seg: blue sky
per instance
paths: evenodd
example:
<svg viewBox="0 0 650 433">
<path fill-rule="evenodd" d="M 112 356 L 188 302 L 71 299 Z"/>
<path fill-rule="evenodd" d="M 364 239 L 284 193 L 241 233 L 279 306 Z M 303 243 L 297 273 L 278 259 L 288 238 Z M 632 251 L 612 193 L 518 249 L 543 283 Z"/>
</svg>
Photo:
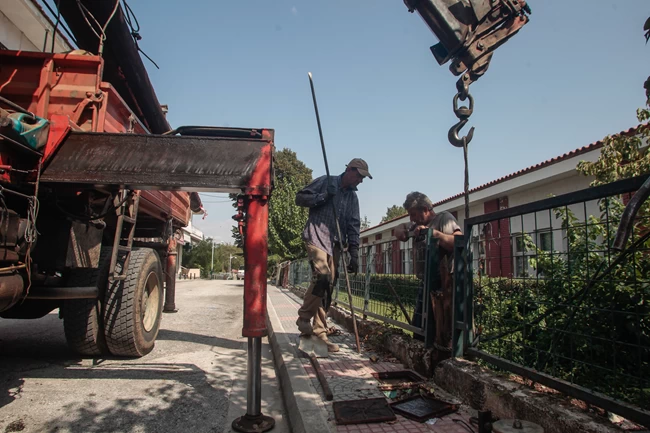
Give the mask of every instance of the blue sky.
<svg viewBox="0 0 650 433">
<path fill-rule="evenodd" d="M 306 72 L 313 72 L 331 170 L 339 173 L 352 157 L 365 158 L 374 177 L 359 187 L 361 213 L 377 224 L 389 205 L 401 204 L 406 193 L 420 189 L 435 201 L 463 191 L 463 152 L 447 143 L 447 131 L 456 120 L 451 110 L 456 79 L 445 66 L 439 66 L 428 50 L 437 40 L 417 14 L 408 13 L 402 0 L 320 1 L 292 0 L 239 0 L 168 2 L 149 0 L 132 0 L 130 4 L 141 24 L 141 47 L 162 67 L 159 71 L 145 60 L 160 102 L 169 105 L 168 117 L 173 126 L 188 124 L 274 128 L 278 149 L 289 147 L 318 175 L 325 174 Z M 477 127 L 470 149 L 470 183 L 473 187 L 576 148 L 635 125 L 635 110 L 644 103 L 643 82 L 650 73 L 650 46 L 645 45 L 642 28 L 650 10 L 647 0 L 531 0 L 532 21 L 496 52 L 488 73 L 471 88 L 477 104 L 469 125 Z M 221 197 L 204 196 L 209 215 L 204 221 L 195 216 L 195 224 L 209 236 L 229 242 L 233 210 Z"/>
</svg>

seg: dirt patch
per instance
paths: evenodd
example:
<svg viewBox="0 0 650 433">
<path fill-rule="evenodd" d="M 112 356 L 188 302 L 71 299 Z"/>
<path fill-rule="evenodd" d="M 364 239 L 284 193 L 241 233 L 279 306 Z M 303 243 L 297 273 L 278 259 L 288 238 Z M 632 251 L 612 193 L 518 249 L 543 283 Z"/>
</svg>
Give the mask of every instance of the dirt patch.
<svg viewBox="0 0 650 433">
<path fill-rule="evenodd" d="M 8 425 L 7 425 L 5 429 L 5 433 L 20 432 L 24 430 L 25 428 L 24 420 L 20 419 L 15 421 L 14 421 Z"/>
</svg>

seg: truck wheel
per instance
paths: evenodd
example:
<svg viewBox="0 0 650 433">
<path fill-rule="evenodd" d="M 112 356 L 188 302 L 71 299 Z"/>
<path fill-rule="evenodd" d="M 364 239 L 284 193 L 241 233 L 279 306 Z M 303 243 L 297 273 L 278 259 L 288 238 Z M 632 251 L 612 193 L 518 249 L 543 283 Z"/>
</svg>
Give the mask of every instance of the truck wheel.
<svg viewBox="0 0 650 433">
<path fill-rule="evenodd" d="M 109 353 L 104 336 L 102 313 L 102 302 L 106 288 L 112 248 L 102 250 L 99 262 L 99 268 L 95 269 L 80 268 L 71 270 L 66 283 L 67 287 L 86 287 L 95 286 L 99 288 L 99 299 L 87 299 L 65 300 L 61 307 L 64 324 L 64 330 L 67 342 L 71 349 L 81 355 L 90 356 L 105 355 Z"/>
<path fill-rule="evenodd" d="M 106 342 L 111 353 L 118 356 L 140 357 L 150 352 L 153 348 L 159 330 L 163 304 L 163 289 L 162 266 L 158 255 L 153 249 L 145 248 L 132 250 L 125 281 L 109 282 L 105 297 L 105 310 L 104 317 Z"/>
</svg>

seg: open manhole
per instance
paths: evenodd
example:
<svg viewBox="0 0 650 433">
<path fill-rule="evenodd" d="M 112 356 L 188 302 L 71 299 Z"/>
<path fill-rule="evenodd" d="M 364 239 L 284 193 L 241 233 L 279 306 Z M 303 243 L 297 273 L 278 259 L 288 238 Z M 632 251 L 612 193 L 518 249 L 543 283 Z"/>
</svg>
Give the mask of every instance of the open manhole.
<svg viewBox="0 0 650 433">
<path fill-rule="evenodd" d="M 384 398 L 372 398 L 374 399 L 351 400 L 334 402 L 333 407 L 336 423 L 340 425 L 351 424 L 376 423 L 396 420 L 395 414 Z"/>
<path fill-rule="evenodd" d="M 402 370 L 400 371 L 393 371 L 372 373 L 372 376 L 380 382 L 379 389 L 383 391 L 411 389 L 417 387 L 420 383 L 424 382 L 424 378 L 412 370 Z"/>
<path fill-rule="evenodd" d="M 424 422 L 431 418 L 438 418 L 456 411 L 457 409 L 457 405 L 444 402 L 440 400 L 419 396 L 415 396 L 390 404 L 390 405 L 394 411 L 407 418 L 420 422 Z"/>
</svg>

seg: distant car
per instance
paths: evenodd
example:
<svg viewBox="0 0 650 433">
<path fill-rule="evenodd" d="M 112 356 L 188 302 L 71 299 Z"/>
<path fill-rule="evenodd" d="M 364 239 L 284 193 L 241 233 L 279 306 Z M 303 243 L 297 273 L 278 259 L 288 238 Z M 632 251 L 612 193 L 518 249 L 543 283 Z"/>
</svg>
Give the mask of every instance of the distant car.
<svg viewBox="0 0 650 433">
<path fill-rule="evenodd" d="M 241 266 L 237 272 L 237 279 L 244 279 L 244 266 Z"/>
</svg>

